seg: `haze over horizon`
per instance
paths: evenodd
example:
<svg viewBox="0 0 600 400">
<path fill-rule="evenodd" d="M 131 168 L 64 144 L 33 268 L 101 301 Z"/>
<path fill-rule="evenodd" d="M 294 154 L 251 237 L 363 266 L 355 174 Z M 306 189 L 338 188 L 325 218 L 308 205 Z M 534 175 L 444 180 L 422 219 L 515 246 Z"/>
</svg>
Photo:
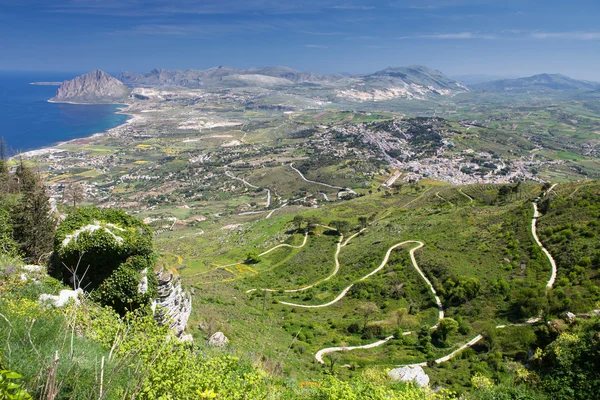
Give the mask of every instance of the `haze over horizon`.
<svg viewBox="0 0 600 400">
<path fill-rule="evenodd" d="M 600 73 L 596 66 L 600 60 L 600 31 L 597 27 L 600 4 L 592 0 L 583 0 L 576 3 L 553 0 L 522 2 L 514 0 L 500 1 L 484 0 L 378 1 L 309 0 L 296 3 L 271 0 L 228 0 L 224 1 L 154 0 L 142 3 L 136 0 L 59 0 L 50 2 L 38 0 L 0 0 L 0 44 L 3 54 L 0 70 L 85 71 L 93 70 L 146 72 L 154 68 L 175 69 L 205 69 L 220 65 L 244 68 L 260 66 L 283 65 L 300 70 L 325 73 L 344 72 L 354 74 L 372 72 L 386 67 L 419 64 L 438 69 L 448 75 L 482 74 L 500 76 L 525 76 L 541 73 L 561 73 L 575 78 L 600 81 Z"/>
</svg>

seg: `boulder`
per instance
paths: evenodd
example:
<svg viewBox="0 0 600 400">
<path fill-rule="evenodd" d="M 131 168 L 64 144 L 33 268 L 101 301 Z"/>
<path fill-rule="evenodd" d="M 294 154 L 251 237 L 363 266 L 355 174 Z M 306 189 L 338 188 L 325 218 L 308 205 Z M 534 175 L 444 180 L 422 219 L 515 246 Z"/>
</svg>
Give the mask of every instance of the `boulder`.
<svg viewBox="0 0 600 400">
<path fill-rule="evenodd" d="M 79 301 L 78 297 L 84 292 L 81 288 L 76 290 L 61 290 L 58 296 L 49 294 L 41 294 L 39 298 L 39 302 L 51 302 L 56 307 L 62 307 L 66 305 L 72 298 L 77 304 Z"/>
<path fill-rule="evenodd" d="M 399 368 L 393 369 L 388 372 L 388 377 L 391 379 L 396 381 L 411 382 L 415 383 L 418 387 L 425 387 L 429 385 L 430 378 L 425 372 L 421 366 L 407 366 Z"/>
<path fill-rule="evenodd" d="M 216 332 L 210 337 L 208 341 L 208 345 L 215 347 L 220 347 L 224 346 L 228 344 L 229 340 L 224 334 L 223 332 Z"/>
<path fill-rule="evenodd" d="M 183 334 L 185 335 L 181 335 L 180 339 L 182 342 L 186 342 L 193 343 L 193 336 L 190 334 Z"/>
</svg>

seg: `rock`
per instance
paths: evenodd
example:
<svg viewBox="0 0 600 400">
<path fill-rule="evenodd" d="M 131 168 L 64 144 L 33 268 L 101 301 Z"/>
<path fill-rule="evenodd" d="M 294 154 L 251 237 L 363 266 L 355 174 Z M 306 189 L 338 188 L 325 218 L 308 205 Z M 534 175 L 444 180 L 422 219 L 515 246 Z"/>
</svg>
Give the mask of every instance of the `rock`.
<svg viewBox="0 0 600 400">
<path fill-rule="evenodd" d="M 575 320 L 576 315 L 574 313 L 570 312 L 566 312 L 566 318 L 568 322 L 574 322 Z"/>
<path fill-rule="evenodd" d="M 88 103 L 115 103 L 122 102 L 128 98 L 130 90 L 120 81 L 100 70 L 95 71 L 79 76 L 72 80 L 63 82 L 58 89 L 56 96 L 49 101 L 53 102 Z"/>
<path fill-rule="evenodd" d="M 37 273 L 41 273 L 43 269 L 43 267 L 39 265 L 24 265 L 26 266 L 22 266 L 22 269 L 28 272 Z"/>
<path fill-rule="evenodd" d="M 429 377 L 425 372 L 421 366 L 407 366 L 399 368 L 393 369 L 388 372 L 388 377 L 393 380 L 407 382 L 414 382 L 417 386 L 422 387 L 428 386 L 430 381 Z"/>
<path fill-rule="evenodd" d="M 43 302 L 48 302 L 48 301 L 52 302 L 55 307 L 63 307 L 68 303 L 70 299 L 73 299 L 77 305 L 79 301 L 78 297 L 84 292 L 81 288 L 76 290 L 61 290 L 58 296 L 49 294 L 41 294 L 38 301 Z"/>
<path fill-rule="evenodd" d="M 208 341 L 208 345 L 215 347 L 220 347 L 224 346 L 229 343 L 229 339 L 221 332 L 216 332 L 210 337 Z"/>
<path fill-rule="evenodd" d="M 158 298 L 153 302 L 152 307 L 155 319 L 161 324 L 169 326 L 175 333 L 177 337 L 181 336 L 185 329 L 192 310 L 191 298 L 183 289 L 180 281 L 178 277 L 166 271 L 157 274 L 158 284 Z"/>
<path fill-rule="evenodd" d="M 190 334 L 185 334 L 180 337 L 180 339 L 182 342 L 186 342 L 193 343 L 193 336 Z"/>
<path fill-rule="evenodd" d="M 138 285 L 138 293 L 143 294 L 145 294 L 148 290 L 148 285 L 147 268 L 141 271 L 141 273 L 142 277 L 139 284 Z"/>
</svg>

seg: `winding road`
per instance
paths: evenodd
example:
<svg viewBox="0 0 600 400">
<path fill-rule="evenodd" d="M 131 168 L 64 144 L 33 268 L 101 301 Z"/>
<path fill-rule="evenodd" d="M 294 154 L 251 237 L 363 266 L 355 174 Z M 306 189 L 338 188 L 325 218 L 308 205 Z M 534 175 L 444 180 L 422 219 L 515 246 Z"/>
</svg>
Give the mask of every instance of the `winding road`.
<svg viewBox="0 0 600 400">
<path fill-rule="evenodd" d="M 256 189 L 260 189 L 259 187 L 252 184 L 245 180 L 245 179 L 237 177 L 230 172 L 226 170 L 225 174 L 229 177 L 233 179 L 238 180 L 242 182 L 249 187 Z M 266 188 L 265 189 L 267 192 L 267 203 L 265 207 L 265 208 L 269 208 L 271 203 L 271 193 L 270 189 Z M 241 215 L 247 215 L 250 213 L 241 213 L 243 214 L 238 214 Z M 262 211 L 260 212 L 254 212 L 255 214 L 262 213 Z"/>
<path fill-rule="evenodd" d="M 336 250 L 334 254 L 334 270 L 329 276 L 310 285 L 295 289 L 291 289 L 283 290 L 284 293 L 293 293 L 307 290 L 323 282 L 327 281 L 333 277 L 338 273 L 340 266 L 339 259 L 339 255 L 341 248 L 346 246 L 350 240 L 362 233 L 366 228 L 363 229 L 349 237 L 343 244 L 344 235 L 340 233 L 340 237 L 336 246 Z M 286 246 L 296 248 L 300 248 L 305 245 L 307 236 L 305 236 L 305 240 L 302 246 L 296 247 L 288 245 L 279 245 L 259 255 L 260 256 L 267 254 L 279 247 Z M 352 286 L 351 285 L 343 291 L 341 297 L 335 299 L 332 304 L 333 304 L 343 297 Z M 264 288 L 260 291 L 273 292 L 278 292 L 278 289 L 270 289 Z M 290 305 L 294 305 L 296 304 L 279 301 L 281 304 Z M 259 289 L 250 289 L 245 292 L 250 293 Z M 318 225 L 330 229 L 335 230 L 334 228 L 323 225 Z M 317 308 L 313 306 L 303 306 L 307 308 Z M 303 307 L 301 304 L 297 306 Z M 318 307 L 322 307 L 325 305 L 321 305 Z"/>
<path fill-rule="evenodd" d="M 548 250 L 544 247 L 536 233 L 536 224 L 540 214 L 537 207 L 538 198 L 533 203 L 534 213 L 531 224 L 531 231 L 536 243 L 546 255 L 552 267 L 551 275 L 546 285 L 547 290 L 552 288 L 556 279 L 557 271 L 556 263 Z M 350 351 L 360 349 L 368 349 L 380 346 L 394 338 L 394 336 L 389 336 L 386 338 L 370 344 L 359 346 L 335 347 L 325 348 L 320 350 L 315 354 L 315 358 L 320 364 L 324 364 L 323 356 L 329 353 Z M 444 318 L 444 313 L 441 302 L 429 280 L 426 277 L 418 266 L 414 257 L 414 251 L 424 246 L 423 243 L 418 241 L 407 241 L 391 247 L 386 256 L 385 262 L 394 248 L 400 245 L 410 242 L 419 243 L 419 246 L 415 247 L 410 250 L 411 261 L 421 276 L 427 283 L 435 297 L 439 310 L 439 316 L 438 323 L 431 328 L 434 329 L 439 325 L 439 321 Z M 447 355 L 433 361 L 436 364 L 440 364 L 453 358 L 459 353 L 465 349 L 470 347 L 482 340 L 483 336 L 479 334 Z M 509 324 L 496 326 L 497 329 L 503 329 L 509 327 L 516 327 L 530 325 L 538 322 L 542 319 L 540 315 L 529 319 L 522 323 Z M 411 366 L 427 366 L 427 362 L 401 365 L 397 367 Z M 386 264 L 383 264 L 375 270 L 360 280 L 367 278 L 378 272 Z M 545 196 L 549 194 L 557 184 L 554 184 L 542 195 Z M 344 296 L 339 295 L 337 299 L 327 305 L 333 304 Z M 345 296 L 350 287 L 341 293 Z M 409 335 L 414 332 L 404 332 L 403 335 Z M 472 198 L 462 192 L 466 196 L 473 202 Z"/>
<path fill-rule="evenodd" d="M 470 196 L 463 192 L 461 188 L 458 189 L 458 190 L 461 194 L 469 199 L 471 205 L 475 204 L 474 203 L 474 199 Z"/>
<path fill-rule="evenodd" d="M 337 186 L 335 186 L 307 179 L 303 174 L 301 174 L 303 173 L 293 166 L 293 163 L 289 164 L 291 168 L 299 174 L 301 178 L 302 179 L 307 182 L 320 185 L 331 188 L 344 190 L 345 188 Z"/>
</svg>

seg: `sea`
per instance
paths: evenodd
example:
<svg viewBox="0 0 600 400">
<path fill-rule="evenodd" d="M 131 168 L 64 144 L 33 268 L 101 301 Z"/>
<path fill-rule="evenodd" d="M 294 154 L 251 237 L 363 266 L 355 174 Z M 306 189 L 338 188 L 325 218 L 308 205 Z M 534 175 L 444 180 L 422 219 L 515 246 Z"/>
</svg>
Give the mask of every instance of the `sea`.
<svg viewBox="0 0 600 400">
<path fill-rule="evenodd" d="M 31 85 L 30 82 L 59 82 L 71 79 L 81 74 L 75 73 L 41 72 L 14 72 L 0 71 L 0 136 L 4 137 L 11 156 L 16 153 L 38 149 L 73 139 L 87 137 L 95 133 L 101 133 L 124 123 L 128 120 L 129 116 L 115 113 L 124 107 L 123 105 L 81 105 L 54 103 L 46 101 L 55 96 L 58 86 Z"/>
</svg>

